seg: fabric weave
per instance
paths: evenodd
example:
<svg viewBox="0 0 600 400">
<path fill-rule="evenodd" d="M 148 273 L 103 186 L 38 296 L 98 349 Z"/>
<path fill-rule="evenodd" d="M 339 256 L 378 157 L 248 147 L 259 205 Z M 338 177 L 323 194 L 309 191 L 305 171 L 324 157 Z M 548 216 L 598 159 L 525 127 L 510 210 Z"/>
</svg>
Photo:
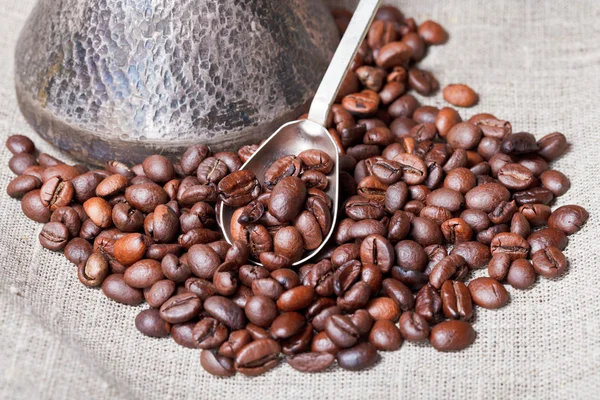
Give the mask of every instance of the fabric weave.
<svg viewBox="0 0 600 400">
<path fill-rule="evenodd" d="M 598 277 L 600 222 L 599 140 L 600 46 L 600 2 L 596 0 L 545 1 L 499 0 L 392 1 L 419 22 L 429 19 L 437 20 L 451 33 L 448 44 L 431 48 L 421 66 L 434 72 L 442 86 L 451 83 L 467 83 L 481 95 L 478 106 L 460 112 L 464 119 L 478 112 L 488 112 L 512 122 L 514 130 L 532 132 L 538 137 L 554 131 L 564 132 L 571 144 L 570 151 L 553 165 L 571 178 L 572 189 L 559 199 L 556 206 L 574 203 L 586 207 L 591 217 L 583 230 L 571 236 L 566 252 L 570 265 L 565 275 L 555 281 L 541 278 L 531 290 L 521 291 L 509 288 L 511 304 L 497 311 L 477 309 L 474 325 L 478 335 L 474 344 L 464 352 L 446 354 L 437 352 L 430 346 L 405 343 L 400 351 L 384 354 L 381 363 L 366 372 L 352 373 L 337 368 L 322 374 L 307 375 L 296 372 L 284 363 L 262 377 L 217 379 L 201 370 L 198 350 L 183 349 L 171 340 L 146 338 L 135 329 L 134 318 L 143 307 L 128 307 L 106 299 L 100 291 L 87 289 L 77 281 L 76 269 L 62 255 L 42 249 L 36 238 L 42 226 L 24 218 L 19 203 L 3 192 L 13 175 L 6 165 L 11 155 L 3 144 L 10 134 L 23 133 L 31 137 L 39 148 L 66 161 L 72 161 L 39 138 L 26 124 L 16 105 L 13 78 L 14 46 L 21 27 L 35 0 L 0 0 L 0 188 L 0 301 L 0 399 L 222 399 L 294 399 L 298 398 L 341 399 L 511 398 L 600 399 L 600 286 Z M 424 104 L 446 106 L 440 93 L 430 98 L 420 98 Z"/>
</svg>

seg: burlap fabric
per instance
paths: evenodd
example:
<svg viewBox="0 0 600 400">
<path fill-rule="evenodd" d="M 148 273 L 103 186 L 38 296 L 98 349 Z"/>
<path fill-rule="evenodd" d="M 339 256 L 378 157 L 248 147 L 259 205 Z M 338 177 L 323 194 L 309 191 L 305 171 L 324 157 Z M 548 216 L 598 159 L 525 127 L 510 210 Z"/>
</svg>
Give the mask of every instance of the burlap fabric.
<svg viewBox="0 0 600 400">
<path fill-rule="evenodd" d="M 442 354 L 428 347 L 405 343 L 400 351 L 384 355 L 381 363 L 371 370 L 355 374 L 338 369 L 317 375 L 301 375 L 284 364 L 262 377 L 217 379 L 203 372 L 199 364 L 199 352 L 179 347 L 172 340 L 144 338 L 134 327 L 134 317 L 143 307 L 126 307 L 106 299 L 99 290 L 85 289 L 77 280 L 75 270 L 61 255 L 44 250 L 36 241 L 41 226 L 22 217 L 18 201 L 0 195 L 0 398 L 5 399 L 184 399 L 270 399 L 319 398 L 323 399 L 470 398 L 600 398 L 600 288 L 598 275 L 600 223 L 599 143 L 600 43 L 600 3 L 596 0 L 545 1 L 423 0 L 396 2 L 419 21 L 430 18 L 440 21 L 452 35 L 448 45 L 432 49 L 422 65 L 434 72 L 442 84 L 465 81 L 481 94 L 479 106 L 462 112 L 463 118 L 484 110 L 511 121 L 515 130 L 531 131 L 539 136 L 557 130 L 565 133 L 572 144 L 570 151 L 554 165 L 569 175 L 573 187 L 557 204 L 579 203 L 590 211 L 590 220 L 582 231 L 572 236 L 566 253 L 571 265 L 564 277 L 554 280 L 540 279 L 530 291 L 509 289 L 513 301 L 498 312 L 478 309 L 474 326 L 479 334 L 474 345 L 458 354 Z M 17 109 L 13 85 L 13 46 L 34 0 L 0 0 L 0 142 L 16 131 L 31 136 L 43 151 L 62 156 L 29 129 Z M 10 155 L 3 145 L 0 151 L 0 187 L 4 189 L 13 175 L 6 166 Z M 445 105 L 440 95 L 424 100 L 424 104 Z"/>
</svg>

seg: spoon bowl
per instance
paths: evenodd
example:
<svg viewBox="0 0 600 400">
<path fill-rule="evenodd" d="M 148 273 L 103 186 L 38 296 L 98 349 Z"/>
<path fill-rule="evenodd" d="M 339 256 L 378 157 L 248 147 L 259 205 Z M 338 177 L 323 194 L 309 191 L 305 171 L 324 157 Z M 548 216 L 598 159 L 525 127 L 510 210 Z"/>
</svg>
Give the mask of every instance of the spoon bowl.
<svg viewBox="0 0 600 400">
<path fill-rule="evenodd" d="M 329 113 L 338 91 L 359 47 L 365 36 L 381 0 L 361 0 L 356 9 L 340 42 L 311 104 L 307 119 L 289 122 L 282 126 L 266 140 L 262 144 L 240 169 L 253 171 L 264 189 L 264 177 L 267 170 L 275 161 L 285 156 L 292 155 L 296 156 L 304 150 L 314 149 L 323 151 L 330 156 L 335 163 L 332 173 L 327 177 L 329 184 L 325 192 L 332 200 L 331 217 L 332 221 L 331 226 L 320 246 L 309 253 L 305 251 L 303 258 L 292 265 L 298 265 L 303 264 L 316 254 L 326 245 L 334 230 L 337 217 L 338 205 L 339 165 L 339 149 L 326 128 Z M 219 224 L 225 238 L 229 243 L 233 242 L 230 231 L 231 219 L 235 209 L 219 201 L 217 211 Z M 256 260 L 250 260 L 254 263 L 260 265 Z"/>
<path fill-rule="evenodd" d="M 330 156 L 335 163 L 333 171 L 327 176 L 329 184 L 324 192 L 332 199 L 332 207 L 331 211 L 332 221 L 330 230 L 319 247 L 307 254 L 293 265 L 302 264 L 319 252 L 331 237 L 337 213 L 338 203 L 339 158 L 337 146 L 325 128 L 317 123 L 307 119 L 289 122 L 283 125 L 260 146 L 240 169 L 251 170 L 264 188 L 264 175 L 268 168 L 277 160 L 288 155 L 297 155 L 304 150 L 315 149 L 321 150 Z M 218 218 L 225 238 L 229 243 L 233 242 L 230 231 L 231 219 L 236 208 L 228 206 L 221 202 L 219 205 Z M 257 264 L 261 264 L 253 260 Z"/>
</svg>

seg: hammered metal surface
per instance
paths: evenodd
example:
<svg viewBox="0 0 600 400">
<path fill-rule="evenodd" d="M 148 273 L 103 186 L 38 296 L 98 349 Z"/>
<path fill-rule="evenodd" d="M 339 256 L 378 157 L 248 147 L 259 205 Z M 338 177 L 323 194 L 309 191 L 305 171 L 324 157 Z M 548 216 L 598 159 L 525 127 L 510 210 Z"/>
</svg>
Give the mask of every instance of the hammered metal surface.
<svg viewBox="0 0 600 400">
<path fill-rule="evenodd" d="M 220 149 L 232 148 L 266 137 L 282 123 L 295 118 L 306 109 L 337 43 L 338 34 L 326 7 L 317 0 L 40 0 L 23 29 L 16 50 L 16 89 L 21 109 L 27 120 L 42 136 L 77 157 L 93 163 L 113 158 L 138 162 L 151 152 L 174 154 L 192 143 L 205 143 Z"/>
</svg>

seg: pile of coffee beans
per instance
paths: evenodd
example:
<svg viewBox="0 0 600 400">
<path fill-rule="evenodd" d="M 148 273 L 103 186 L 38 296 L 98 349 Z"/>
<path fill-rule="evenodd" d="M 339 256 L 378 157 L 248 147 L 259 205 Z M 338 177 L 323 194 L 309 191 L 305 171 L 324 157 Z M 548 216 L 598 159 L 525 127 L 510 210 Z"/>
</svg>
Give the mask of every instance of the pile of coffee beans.
<svg viewBox="0 0 600 400">
<path fill-rule="evenodd" d="M 566 136 L 556 131 L 537 140 L 530 132 L 514 132 L 510 123 L 491 114 L 476 114 L 465 122 L 454 108 L 423 106 L 406 89 L 430 95 L 440 86 L 430 73 L 414 67 L 431 45 L 445 42 L 447 35 L 439 25 L 429 20 L 418 26 L 394 7 L 381 7 L 332 111 L 329 131 L 340 148 L 340 213 L 331 242 L 307 264 L 290 267 L 306 251 L 319 246 L 327 230 L 332 200 L 323 192 L 333 161 L 315 150 L 285 157 L 271 165 L 262 187 L 252 173 L 239 170 L 258 145 L 246 145 L 237 152 L 213 152 L 202 144 L 190 147 L 176 163 L 160 155 L 149 156 L 141 165 L 129 166 L 119 161 L 108 161 L 102 170 L 67 165 L 44 153 L 37 155 L 34 144 L 26 136 L 12 135 L 5 144 L 14 155 L 8 165 L 17 176 L 6 189 L 10 197 L 19 198 L 25 216 L 44 224 L 38 238 L 45 248 L 63 253 L 77 268 L 77 277 L 87 287 L 99 287 L 109 299 L 128 305 L 149 304 L 136 318 L 135 325 L 142 334 L 154 337 L 171 336 L 179 345 L 201 350 L 200 362 L 206 371 L 217 376 L 258 375 L 276 366 L 284 356 L 289 365 L 302 372 L 323 371 L 334 363 L 347 370 L 362 370 L 377 363 L 379 351 L 397 351 L 404 341 L 429 343 L 438 351 L 458 351 L 471 345 L 477 336 L 470 322 L 479 308 L 498 309 L 510 300 L 505 284 L 521 290 L 532 287 L 539 276 L 552 279 L 564 273 L 568 263 L 563 253 L 569 236 L 583 227 L 589 215 L 580 205 L 565 205 L 552 211 L 553 200 L 570 189 L 569 178 L 548 165 L 567 150 Z M 238 208 L 232 226 L 233 243 L 224 242 L 215 218 L 217 200 Z M 446 97 L 454 103 L 468 106 L 476 97 L 472 91 L 461 87 L 449 89 Z M 349 12 L 334 10 L 335 19 L 342 32 L 350 17 Z M 486 268 L 489 276 L 473 279 L 471 271 Z M 249 258 L 259 259 L 264 265 L 251 264 Z"/>
<path fill-rule="evenodd" d="M 331 207 L 333 202 L 324 191 L 330 185 L 327 176 L 333 169 L 334 162 L 329 155 L 319 150 L 312 149 L 301 152 L 298 156 L 288 155 L 277 160 L 267 169 L 264 179 L 266 192 L 261 194 L 262 189 L 256 176 L 250 171 L 242 170 L 234 172 L 221 180 L 218 185 L 220 198 L 227 206 L 239 207 L 233 214 L 229 233 L 234 240 L 248 243 L 250 254 L 253 259 L 260 262 L 270 271 L 290 266 L 301 259 L 306 252 L 320 247 L 331 228 L 332 222 Z"/>
</svg>

